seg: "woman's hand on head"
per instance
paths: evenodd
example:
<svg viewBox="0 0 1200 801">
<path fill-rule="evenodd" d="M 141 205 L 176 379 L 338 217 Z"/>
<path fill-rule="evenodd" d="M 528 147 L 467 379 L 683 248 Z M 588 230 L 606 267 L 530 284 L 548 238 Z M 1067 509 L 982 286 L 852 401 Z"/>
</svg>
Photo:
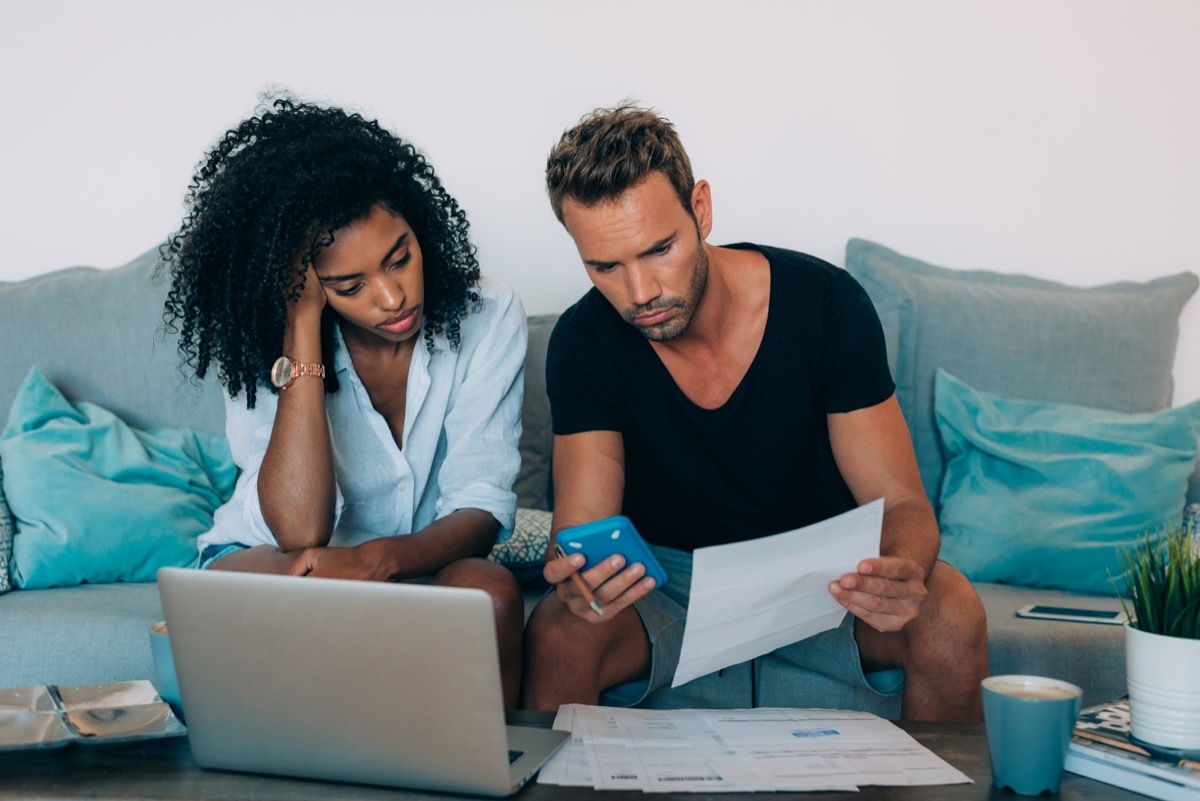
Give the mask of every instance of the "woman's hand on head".
<svg viewBox="0 0 1200 801">
<path fill-rule="evenodd" d="M 316 272 L 311 260 L 307 265 L 304 275 L 304 285 L 299 291 L 299 296 L 289 303 L 288 311 L 290 318 L 306 313 L 315 313 L 319 315 L 326 305 L 327 300 L 325 290 Z"/>
</svg>

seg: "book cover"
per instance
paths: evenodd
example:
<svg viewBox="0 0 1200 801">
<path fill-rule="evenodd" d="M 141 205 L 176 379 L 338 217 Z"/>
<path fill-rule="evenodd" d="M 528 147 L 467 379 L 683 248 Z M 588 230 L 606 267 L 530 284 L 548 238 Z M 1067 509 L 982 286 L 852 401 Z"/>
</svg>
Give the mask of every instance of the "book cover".
<svg viewBox="0 0 1200 801">
<path fill-rule="evenodd" d="M 1079 716 L 1065 766 L 1068 771 L 1167 801 L 1200 801 L 1200 762 L 1170 757 L 1161 753 L 1153 753 L 1132 740 L 1130 733 L 1130 711 L 1127 699 L 1120 700 L 1084 710 Z"/>
</svg>

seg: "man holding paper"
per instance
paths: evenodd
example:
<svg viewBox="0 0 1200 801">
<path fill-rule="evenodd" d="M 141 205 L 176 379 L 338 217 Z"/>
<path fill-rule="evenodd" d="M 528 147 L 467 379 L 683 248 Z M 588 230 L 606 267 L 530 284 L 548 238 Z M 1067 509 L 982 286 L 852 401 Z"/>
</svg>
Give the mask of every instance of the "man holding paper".
<svg viewBox="0 0 1200 801">
<path fill-rule="evenodd" d="M 894 667 L 904 669 L 903 714 L 908 719 L 980 720 L 979 680 L 988 674 L 984 608 L 963 575 L 937 558 L 940 534 L 921 484 L 906 426 L 895 397 L 880 324 L 868 296 L 847 273 L 808 255 L 755 245 L 713 246 L 706 242 L 713 220 L 711 187 L 693 179 L 690 163 L 671 124 L 650 111 L 627 105 L 593 112 L 564 134 L 548 159 L 547 184 L 552 206 L 576 245 L 594 288 L 561 316 L 550 342 L 546 371 L 554 428 L 554 531 L 617 514 L 629 516 L 665 566 L 670 580 L 661 588 L 616 556 L 577 575 L 584 557 L 548 555 L 543 575 L 556 588 L 536 608 L 528 624 L 524 705 L 553 710 L 563 703 L 635 704 L 674 675 L 687 606 L 688 585 L 674 578 L 690 574 L 690 553 L 700 547 L 750 540 L 816 523 L 882 497 L 885 502 L 879 555 L 830 583 L 829 592 L 849 613 L 842 625 L 788 647 L 810 669 L 864 684 L 864 672 Z M 582 589 L 590 590 L 603 614 L 590 605 Z"/>
</svg>

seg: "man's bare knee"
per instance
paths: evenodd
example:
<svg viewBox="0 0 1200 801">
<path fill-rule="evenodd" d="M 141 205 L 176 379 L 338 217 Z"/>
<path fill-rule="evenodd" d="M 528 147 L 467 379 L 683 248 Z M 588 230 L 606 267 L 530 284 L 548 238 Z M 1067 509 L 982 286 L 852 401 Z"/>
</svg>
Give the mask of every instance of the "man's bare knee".
<svg viewBox="0 0 1200 801">
<path fill-rule="evenodd" d="M 986 658 L 987 640 L 986 610 L 970 582 L 961 572 L 944 562 L 938 561 L 928 580 L 929 595 L 922 606 L 922 612 L 903 632 L 912 649 L 920 651 L 948 651 L 953 659 L 960 659 L 967 654 L 981 654 Z"/>
<path fill-rule="evenodd" d="M 600 627 L 590 625 L 580 620 L 553 593 L 540 601 L 531 614 L 526 626 L 526 641 L 531 655 L 552 656 L 555 661 L 594 663 L 607 644 L 607 630 L 592 631 Z"/>
<path fill-rule="evenodd" d="M 631 606 L 624 609 L 611 620 L 596 624 L 582 621 L 552 593 L 541 601 L 532 613 L 526 628 L 526 649 L 525 706 L 534 709 L 556 709 L 563 703 L 596 703 L 602 689 L 640 677 L 649 665 L 649 642 L 636 611 Z"/>
</svg>

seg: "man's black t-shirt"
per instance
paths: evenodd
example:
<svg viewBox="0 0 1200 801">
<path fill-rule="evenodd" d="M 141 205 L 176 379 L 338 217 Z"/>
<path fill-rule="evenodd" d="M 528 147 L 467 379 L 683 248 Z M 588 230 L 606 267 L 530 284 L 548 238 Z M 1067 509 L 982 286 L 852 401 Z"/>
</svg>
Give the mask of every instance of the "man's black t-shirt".
<svg viewBox="0 0 1200 801">
<path fill-rule="evenodd" d="M 884 401 L 894 392 L 881 326 L 869 297 L 849 273 L 811 256 L 781 249 L 748 245 L 732 246 L 763 252 L 770 264 L 770 292 L 767 323 L 759 349 L 741 382 L 724 406 L 709 411 L 687 399 L 644 337 L 594 289 L 561 316 L 552 335 L 547 356 L 547 381 L 555 435 L 610 429 L 622 433 L 626 467 L 623 510 L 649 542 L 683 550 L 756 538 L 797 528 L 844 512 L 857 505 L 834 464 L 825 415 L 869 407 Z"/>
</svg>

